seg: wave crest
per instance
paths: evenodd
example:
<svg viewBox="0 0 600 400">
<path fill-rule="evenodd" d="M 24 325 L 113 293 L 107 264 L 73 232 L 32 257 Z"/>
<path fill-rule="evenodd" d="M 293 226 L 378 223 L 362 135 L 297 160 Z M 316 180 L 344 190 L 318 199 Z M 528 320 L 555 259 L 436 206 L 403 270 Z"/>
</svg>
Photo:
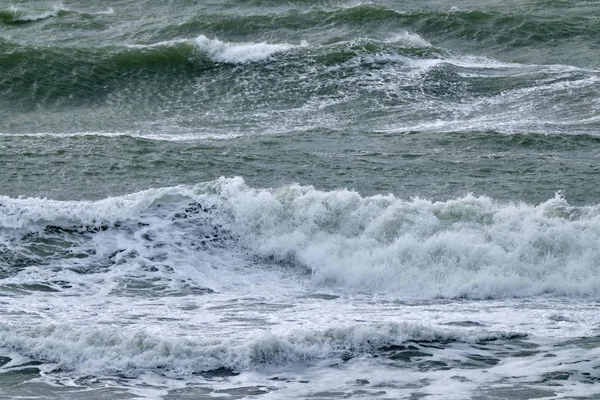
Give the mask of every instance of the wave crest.
<svg viewBox="0 0 600 400">
<path fill-rule="evenodd" d="M 280 44 L 256 43 L 235 43 L 223 42 L 217 39 L 210 39 L 201 34 L 195 41 L 196 45 L 203 51 L 205 51 L 212 60 L 216 62 L 235 63 L 239 63 L 254 62 L 266 59 L 279 52 L 287 51 L 295 46 L 286 43 Z"/>
<path fill-rule="evenodd" d="M 322 192 L 306 186 L 293 186 L 270 190 L 249 189 L 240 178 L 215 182 L 220 196 L 224 198 L 223 208 L 228 211 L 235 222 L 230 228 L 244 239 L 247 247 L 263 257 L 301 264 L 311 269 L 316 284 L 368 292 L 390 291 L 413 297 L 470 297 L 481 298 L 548 294 L 600 296 L 600 207 L 571 207 L 561 195 L 537 206 L 522 204 L 503 204 L 486 197 L 469 196 L 444 202 L 415 199 L 406 202 L 391 195 L 361 197 L 358 193 L 346 190 Z"/>
<path fill-rule="evenodd" d="M 8 24 L 15 24 L 33 22 L 42 20 L 67 14 L 69 10 L 62 7 L 55 6 L 52 11 L 48 11 L 36 13 L 32 13 L 22 9 L 13 6 L 7 9 L 0 9 L 0 22 Z"/>
</svg>

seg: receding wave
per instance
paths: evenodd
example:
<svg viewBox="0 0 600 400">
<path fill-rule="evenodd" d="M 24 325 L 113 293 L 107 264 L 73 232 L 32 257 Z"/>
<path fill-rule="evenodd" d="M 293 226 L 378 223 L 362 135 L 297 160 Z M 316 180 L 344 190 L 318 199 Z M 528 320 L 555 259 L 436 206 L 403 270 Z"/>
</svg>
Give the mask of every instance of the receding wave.
<svg viewBox="0 0 600 400">
<path fill-rule="evenodd" d="M 467 39 L 489 43 L 503 44 L 507 43 L 513 46 L 521 46 L 573 37 L 573 35 L 597 36 L 600 32 L 599 27 L 594 18 L 584 13 L 567 18 L 562 15 L 560 20 L 546 18 L 536 15 L 524 13 L 515 14 L 508 12 L 485 12 L 477 10 L 460 9 L 454 8 L 448 11 L 414 12 L 407 12 L 368 5 L 360 5 L 354 7 L 341 9 L 319 16 L 323 20 L 354 24 L 377 23 L 390 21 L 414 29 L 421 34 L 432 35 L 438 37 L 450 35 Z"/>
<path fill-rule="evenodd" d="M 307 186 L 288 186 L 275 189 L 252 189 L 240 178 L 219 180 L 194 187 L 157 189 L 95 202 L 62 202 L 39 199 L 0 198 L 0 227 L 16 232 L 43 229 L 48 226 L 100 226 L 104 229 L 124 229 L 119 221 L 143 221 L 155 235 L 167 257 L 178 257 L 183 249 L 193 258 L 199 238 L 206 233 L 223 248 L 240 249 L 261 260 L 310 271 L 312 284 L 332 290 L 372 293 L 390 293 L 409 298 L 496 298 L 534 296 L 582 296 L 596 298 L 600 293 L 600 205 L 573 207 L 560 195 L 536 206 L 525 204 L 501 203 L 489 198 L 469 196 L 439 203 L 422 199 L 403 200 L 391 195 L 364 196 L 345 190 L 322 192 Z M 143 254 L 145 250 L 135 249 L 139 257 L 152 258 Z M 176 232 L 182 243 L 171 243 Z"/>
</svg>

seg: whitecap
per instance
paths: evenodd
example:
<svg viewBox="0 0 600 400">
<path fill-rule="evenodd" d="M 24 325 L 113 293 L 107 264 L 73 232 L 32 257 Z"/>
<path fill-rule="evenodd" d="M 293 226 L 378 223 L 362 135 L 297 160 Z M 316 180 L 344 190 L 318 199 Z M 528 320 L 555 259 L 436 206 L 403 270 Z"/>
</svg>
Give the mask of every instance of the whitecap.
<svg viewBox="0 0 600 400">
<path fill-rule="evenodd" d="M 202 51 L 206 52 L 211 59 L 216 62 L 235 63 L 241 63 L 261 61 L 268 58 L 277 53 L 286 51 L 293 48 L 293 45 L 286 43 L 277 44 L 261 43 L 240 43 L 226 42 L 215 39 L 210 39 L 203 35 L 195 39 L 195 43 Z"/>
</svg>

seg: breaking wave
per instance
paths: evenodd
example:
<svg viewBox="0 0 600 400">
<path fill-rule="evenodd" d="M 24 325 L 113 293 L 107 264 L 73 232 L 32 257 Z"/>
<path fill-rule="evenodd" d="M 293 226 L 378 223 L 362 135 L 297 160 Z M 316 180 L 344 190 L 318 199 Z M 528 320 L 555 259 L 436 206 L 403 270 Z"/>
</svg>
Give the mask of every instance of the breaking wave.
<svg viewBox="0 0 600 400">
<path fill-rule="evenodd" d="M 15 7 L 11 7 L 7 9 L 0 9 L 0 23 L 15 24 L 39 21 L 49 18 L 67 14 L 70 11 L 61 7 L 55 6 L 52 11 L 47 11 L 34 13 Z"/>
<path fill-rule="evenodd" d="M 65 17 L 75 15 L 85 16 L 104 15 L 114 14 L 114 11 L 111 7 L 105 10 L 92 13 L 81 12 L 72 10 L 61 5 L 55 5 L 52 10 L 42 11 L 36 11 L 28 10 L 13 6 L 5 9 L 0 9 L 0 23 L 12 25 L 36 22 L 56 17 Z"/>
<path fill-rule="evenodd" d="M 191 258 L 199 250 L 194 246 L 204 232 L 220 232 L 217 240 L 221 248 L 240 249 L 252 257 L 310 271 L 314 285 L 332 290 L 371 293 L 388 293 L 407 298 L 496 298 L 534 296 L 600 296 L 600 206 L 572 207 L 561 194 L 536 206 L 520 203 L 501 203 L 490 198 L 469 196 L 442 202 L 421 199 L 403 200 L 392 195 L 364 197 L 353 191 L 342 190 L 325 192 L 306 186 L 293 185 L 274 189 L 256 189 L 248 187 L 242 178 L 223 179 L 191 187 L 156 189 L 95 202 L 63 202 L 39 199 L 22 199 L 0 198 L 0 226 L 3 232 L 42 230 L 48 226 L 72 227 L 83 226 L 119 230 L 121 221 L 143 221 L 144 234 L 162 239 L 162 251 L 172 252 L 165 256 L 178 258 L 183 246 Z M 139 233 L 130 240 L 141 240 Z M 184 240 L 175 245 L 169 241 Z"/>
</svg>

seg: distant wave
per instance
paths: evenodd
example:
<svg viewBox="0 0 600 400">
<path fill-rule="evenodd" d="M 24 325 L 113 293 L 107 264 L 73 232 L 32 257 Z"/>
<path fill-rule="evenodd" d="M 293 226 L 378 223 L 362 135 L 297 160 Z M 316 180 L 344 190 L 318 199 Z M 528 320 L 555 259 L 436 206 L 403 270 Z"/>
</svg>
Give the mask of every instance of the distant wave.
<svg viewBox="0 0 600 400">
<path fill-rule="evenodd" d="M 215 61 L 220 62 L 242 63 L 262 60 L 267 58 L 276 53 L 291 49 L 293 46 L 289 44 L 247 43 L 229 43 L 220 41 L 216 39 L 210 39 L 202 35 L 195 40 L 195 42 L 201 50 L 206 51 L 210 58 Z"/>
<path fill-rule="evenodd" d="M 196 224 L 209 225 L 199 232 L 214 229 L 227 233 L 219 239 L 220 246 L 243 249 L 261 259 L 308 269 L 315 285 L 335 290 L 371 293 L 392 293 L 409 298 L 498 298 L 546 295 L 600 297 L 600 206 L 573 207 L 560 195 L 536 206 L 524 204 L 499 203 L 490 198 L 469 196 L 444 202 L 435 202 L 422 199 L 402 200 L 391 195 L 364 196 L 345 190 L 322 192 L 307 186 L 290 186 L 267 190 L 249 188 L 241 178 L 222 179 L 193 187 L 156 189 L 94 202 L 79 201 L 65 202 L 40 199 L 14 199 L 0 196 L 0 227 L 5 229 L 36 230 L 49 226 L 103 226 L 107 229 L 121 229 L 110 225 L 123 221 L 137 221 L 144 216 L 145 223 L 165 223 L 160 213 L 168 209 L 187 208 L 190 202 L 212 207 L 210 218 L 200 217 L 204 214 L 187 214 L 184 225 L 178 222 L 171 229 L 188 238 L 190 255 L 194 252 Z M 165 246 L 169 246 L 169 238 L 161 236 Z M 166 200 L 170 207 L 156 208 Z M 176 221 L 182 217 L 169 217 Z M 176 246 L 173 251 L 182 251 Z"/>
<path fill-rule="evenodd" d="M 442 39 L 457 38 L 464 39 L 486 46 L 499 46 L 503 48 L 514 48 L 539 45 L 541 43 L 551 43 L 558 40 L 568 40 L 576 36 L 581 36 L 594 40 L 600 34 L 600 29 L 593 16 L 583 11 L 566 15 L 561 15 L 560 19 L 544 17 L 538 13 L 514 12 L 506 8 L 501 11 L 482 11 L 477 9 L 450 7 L 437 10 L 413 10 L 402 7 L 384 7 L 369 3 L 360 3 L 349 7 L 311 7 L 299 12 L 284 12 L 280 14 L 254 14 L 242 16 L 200 15 L 191 17 L 187 20 L 165 30 L 172 34 L 184 34 L 190 30 L 206 32 L 207 35 L 214 35 L 224 31 L 243 32 L 249 35 L 257 35 L 266 30 L 275 28 L 308 31 L 329 26 L 346 27 L 356 32 L 368 27 L 383 32 L 399 29 L 409 30 L 431 39 Z"/>
<path fill-rule="evenodd" d="M 111 7 L 104 11 L 94 12 L 95 13 L 80 12 L 61 6 L 56 5 L 52 10 L 44 11 L 32 11 L 13 6 L 6 9 L 0 9 L 0 23 L 9 24 L 18 24 L 29 23 L 44 20 L 55 17 L 62 17 L 72 15 L 82 15 L 86 16 L 99 15 L 106 15 L 113 14 L 114 11 Z"/>
<path fill-rule="evenodd" d="M 498 44 L 508 43 L 512 46 L 519 46 L 565 38 L 578 34 L 592 37 L 600 32 L 598 25 L 595 20 L 585 13 L 574 15 L 569 18 L 563 15 L 560 20 L 544 18 L 532 13 L 511 14 L 510 10 L 502 12 L 484 12 L 474 9 L 462 9 L 455 7 L 447 10 L 415 12 L 382 7 L 370 4 L 360 4 L 355 6 L 330 10 L 318 10 L 310 11 L 315 21 L 331 22 L 356 25 L 380 23 L 395 23 L 413 29 L 422 34 L 429 34 L 435 36 L 447 35 Z"/>
<path fill-rule="evenodd" d="M 288 50 L 296 46 L 286 43 L 279 44 L 259 43 L 238 43 L 226 42 L 215 39 L 210 39 L 203 35 L 201 35 L 193 40 L 182 39 L 162 42 L 150 45 L 130 45 L 129 48 L 136 49 L 145 49 L 163 47 L 177 46 L 185 43 L 195 45 L 201 52 L 206 54 L 212 61 L 219 62 L 232 63 L 234 64 L 260 61 L 268 58 L 274 54 Z"/>
<path fill-rule="evenodd" d="M 66 8 L 55 6 L 52 11 L 47 11 L 34 13 L 15 7 L 11 7 L 7 9 L 0 9 L 0 23 L 13 24 L 33 22 L 61 15 L 64 15 L 70 11 Z"/>
<path fill-rule="evenodd" d="M 107 46 L 98 48 L 79 48 L 44 46 L 40 47 L 23 45 L 0 39 L 0 62 L 5 68 L 5 73 L 0 79 L 0 103 L 4 102 L 13 107 L 32 107 L 31 96 L 37 96 L 51 103 L 53 99 L 65 97 L 77 104 L 82 104 L 83 99 L 101 99 L 104 94 L 112 90 L 123 86 L 123 82 L 138 82 L 144 87 L 149 76 L 164 75 L 163 79 L 177 81 L 194 78 L 222 64 L 233 65 L 266 61 L 279 53 L 296 47 L 287 43 L 274 44 L 264 43 L 231 43 L 200 36 L 195 39 L 181 39 L 146 45 Z"/>
<path fill-rule="evenodd" d="M 488 57 L 455 54 L 432 44 L 414 32 L 396 31 L 381 39 L 360 38 L 328 44 L 273 42 L 228 42 L 203 35 L 148 44 L 127 44 L 95 48 L 45 47 L 28 46 L 0 39 L 0 61 L 6 72 L 0 79 L 0 103 L 8 110 L 31 111 L 35 108 L 98 106 L 109 96 L 127 87 L 129 96 L 117 96 L 123 102 L 138 102 L 152 95 L 161 84 L 163 95 L 194 107 L 197 97 L 180 95 L 199 83 L 198 76 L 209 76 L 232 84 L 221 85 L 217 96 L 248 91 L 248 97 L 254 105 L 274 100 L 274 93 L 294 92 L 294 98 L 328 102 L 332 97 L 322 93 L 336 93 L 335 101 L 342 103 L 377 91 L 386 105 L 393 108 L 399 104 L 431 105 L 422 115 L 431 115 L 431 121 L 422 121 L 424 126 L 441 122 L 449 130 L 474 125 L 476 130 L 505 130 L 495 124 L 495 115 L 518 110 L 520 116 L 527 110 L 533 123 L 526 126 L 522 117 L 506 116 L 502 121 L 515 121 L 515 126 L 507 126 L 507 131 L 540 131 L 534 117 L 539 114 L 546 115 L 537 101 L 542 92 L 549 103 L 555 97 L 560 110 L 550 122 L 586 121 L 596 115 L 589 114 L 593 108 L 580 107 L 578 102 L 565 101 L 565 92 L 576 89 L 583 97 L 592 95 L 598 83 L 599 71 L 565 65 L 541 65 L 501 62 Z M 238 90 L 234 77 L 242 72 L 257 77 Z M 405 131 L 415 124 L 408 126 L 379 126 L 384 131 Z M 481 117 L 481 111 L 490 109 L 490 113 L 481 122 L 469 116 Z M 270 91 L 258 90 L 262 81 L 269 82 Z M 317 91 L 318 86 L 307 84 L 316 79 L 326 87 Z M 578 133 L 588 129 L 584 126 L 573 131 Z M 102 128 L 88 128 L 96 132 Z M 497 79 L 507 77 L 510 81 Z"/>
<path fill-rule="evenodd" d="M 200 133 L 195 130 L 191 132 L 168 133 L 152 131 L 132 131 L 114 132 L 94 131 L 72 132 L 47 132 L 25 133 L 12 133 L 0 132 L 0 137 L 35 137 L 72 138 L 93 136 L 111 138 L 126 137 L 156 141 L 173 142 L 205 141 L 208 140 L 227 140 L 239 137 L 245 135 L 242 133 L 225 133 L 221 134 L 217 133 Z"/>
</svg>

